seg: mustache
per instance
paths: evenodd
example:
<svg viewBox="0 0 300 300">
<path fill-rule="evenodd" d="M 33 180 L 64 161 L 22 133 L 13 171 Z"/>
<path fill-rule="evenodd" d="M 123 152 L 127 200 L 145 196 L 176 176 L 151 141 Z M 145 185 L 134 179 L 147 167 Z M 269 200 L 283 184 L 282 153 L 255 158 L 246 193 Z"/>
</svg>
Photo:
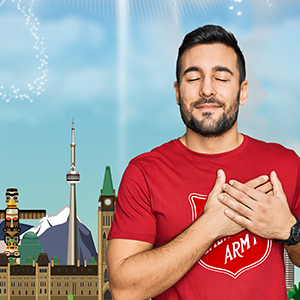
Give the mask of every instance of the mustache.
<svg viewBox="0 0 300 300">
<path fill-rule="evenodd" d="M 203 97 L 201 97 L 201 98 L 193 103 L 192 104 L 191 106 L 194 108 L 195 108 L 201 105 L 206 104 L 216 104 L 220 106 L 221 107 L 225 107 L 225 104 L 214 97 L 207 98 Z"/>
</svg>

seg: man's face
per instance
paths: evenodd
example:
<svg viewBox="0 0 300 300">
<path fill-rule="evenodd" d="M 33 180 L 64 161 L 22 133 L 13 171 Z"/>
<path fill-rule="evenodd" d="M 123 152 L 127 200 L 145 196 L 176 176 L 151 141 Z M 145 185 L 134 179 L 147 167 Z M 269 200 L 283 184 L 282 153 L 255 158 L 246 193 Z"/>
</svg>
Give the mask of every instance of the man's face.
<svg viewBox="0 0 300 300">
<path fill-rule="evenodd" d="M 237 57 L 234 50 L 222 44 L 210 44 L 208 45 L 197 45 L 186 51 L 182 57 L 182 67 L 180 77 L 180 87 L 176 81 L 174 87 L 175 87 L 177 102 L 180 106 L 181 116 L 186 126 L 190 129 L 206 137 L 215 137 L 220 136 L 236 125 L 238 113 L 239 104 L 244 104 L 247 98 L 248 84 L 246 80 L 239 86 L 239 73 L 237 67 Z"/>
</svg>

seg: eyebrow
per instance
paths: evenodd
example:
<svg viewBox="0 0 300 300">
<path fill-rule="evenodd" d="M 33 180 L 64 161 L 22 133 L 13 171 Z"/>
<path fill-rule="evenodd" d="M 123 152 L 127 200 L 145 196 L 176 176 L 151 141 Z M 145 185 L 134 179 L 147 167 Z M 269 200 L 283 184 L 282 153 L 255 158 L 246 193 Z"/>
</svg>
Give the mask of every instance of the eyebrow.
<svg viewBox="0 0 300 300">
<path fill-rule="evenodd" d="M 216 72 L 227 72 L 233 76 L 233 73 L 229 68 L 217 65 L 218 66 L 213 67 L 213 71 Z M 182 77 L 186 75 L 187 73 L 192 72 L 201 72 L 202 70 L 201 68 L 194 66 L 190 66 L 192 67 L 187 68 L 183 73 Z"/>
<path fill-rule="evenodd" d="M 183 73 L 182 77 L 186 75 L 187 73 L 192 72 L 201 72 L 202 70 L 201 68 L 194 66 L 190 66 L 192 67 L 187 68 Z"/>
<path fill-rule="evenodd" d="M 218 71 L 223 72 L 227 72 L 233 76 L 233 73 L 229 68 L 220 66 L 215 66 L 213 69 L 213 71 L 218 72 Z"/>
</svg>

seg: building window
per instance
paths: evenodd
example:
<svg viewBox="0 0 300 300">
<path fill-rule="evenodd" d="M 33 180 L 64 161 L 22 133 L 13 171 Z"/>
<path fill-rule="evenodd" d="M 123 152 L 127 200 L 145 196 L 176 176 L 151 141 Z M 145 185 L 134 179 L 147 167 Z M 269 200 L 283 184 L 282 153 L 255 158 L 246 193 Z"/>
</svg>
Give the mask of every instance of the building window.
<svg viewBox="0 0 300 300">
<path fill-rule="evenodd" d="M 14 290 L 12 290 L 12 295 L 14 295 Z"/>
<path fill-rule="evenodd" d="M 83 290 L 81 290 L 81 295 L 83 295 Z"/>
<path fill-rule="evenodd" d="M 19 295 L 21 295 L 21 290 L 19 290 Z"/>
<path fill-rule="evenodd" d="M 91 295 L 91 290 L 89 290 L 89 295 Z"/>
<path fill-rule="evenodd" d="M 68 291 L 66 289 L 66 295 L 68 295 Z"/>
<path fill-rule="evenodd" d="M 58 290 L 58 295 L 60 295 L 60 290 Z"/>
<path fill-rule="evenodd" d="M 34 290 L 32 290 L 32 295 L 34 295 Z"/>
<path fill-rule="evenodd" d="M 109 270 L 105 269 L 104 276 L 104 283 L 105 283 L 109 280 L 108 275 L 108 271 Z"/>
</svg>

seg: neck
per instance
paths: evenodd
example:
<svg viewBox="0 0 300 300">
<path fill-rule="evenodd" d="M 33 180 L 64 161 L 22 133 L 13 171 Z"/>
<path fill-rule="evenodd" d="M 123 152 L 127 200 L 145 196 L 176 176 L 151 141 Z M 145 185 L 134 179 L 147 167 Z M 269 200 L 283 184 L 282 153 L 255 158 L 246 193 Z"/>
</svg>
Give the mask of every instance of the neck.
<svg viewBox="0 0 300 300">
<path fill-rule="evenodd" d="M 237 125 L 235 124 L 231 129 L 222 135 L 218 137 L 205 137 L 195 132 L 188 128 L 187 129 L 186 134 L 181 137 L 180 140 L 186 147 L 195 152 L 206 154 L 215 154 L 227 152 L 235 149 L 241 145 L 244 139 L 243 135 L 237 132 Z"/>
</svg>

